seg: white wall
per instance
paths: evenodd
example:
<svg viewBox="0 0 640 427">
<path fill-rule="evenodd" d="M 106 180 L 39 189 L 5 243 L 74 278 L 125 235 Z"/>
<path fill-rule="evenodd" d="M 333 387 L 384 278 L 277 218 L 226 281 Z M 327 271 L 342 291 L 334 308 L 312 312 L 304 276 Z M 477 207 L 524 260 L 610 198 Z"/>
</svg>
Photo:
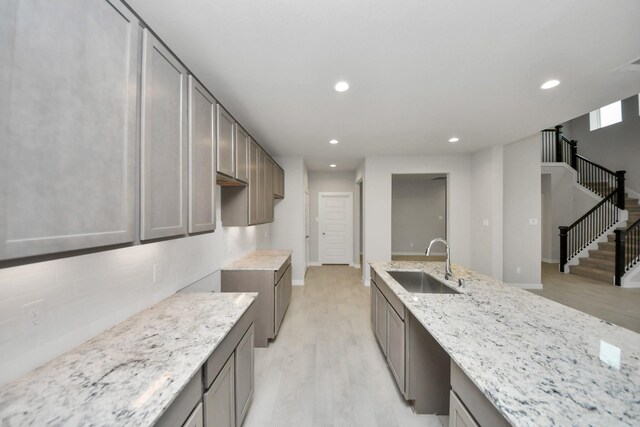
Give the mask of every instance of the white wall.
<svg viewBox="0 0 640 427">
<path fill-rule="evenodd" d="M 365 284 L 369 279 L 369 270 L 366 266 L 369 260 L 391 260 L 391 177 L 393 173 L 410 174 L 431 173 L 448 174 L 448 206 L 449 218 L 447 234 L 451 245 L 452 261 L 464 265 L 469 265 L 471 249 L 470 228 L 471 194 L 470 190 L 471 164 L 469 155 L 461 154 L 460 155 L 420 156 L 366 157 L 364 171 L 364 264 Z"/>
<path fill-rule="evenodd" d="M 400 175 L 392 175 L 392 254 L 424 254 L 429 242 L 436 238 L 446 238 L 446 180 L 433 180 L 434 175 L 425 175 L 418 177 L 411 175 L 406 176 Z M 434 253 L 446 253 L 443 246 L 434 247 Z"/>
<path fill-rule="evenodd" d="M 528 287 L 541 287 L 541 254 L 542 248 L 540 219 L 541 221 L 541 138 L 540 133 L 504 146 L 503 161 L 504 203 L 503 280 L 508 283 Z M 535 225 L 528 224 L 530 219 L 537 221 Z"/>
<path fill-rule="evenodd" d="M 627 186 L 636 192 L 640 192 L 640 130 L 640 119 L 638 107 L 638 96 L 636 95 L 622 101 L 622 122 L 596 130 L 590 132 L 589 113 L 563 124 L 563 131 L 566 137 L 578 141 L 578 153 L 613 171 L 622 170 L 627 170 Z"/>
<path fill-rule="evenodd" d="M 318 193 L 323 192 L 349 192 L 354 193 L 353 201 L 354 203 L 353 210 L 354 236 L 355 234 L 355 224 L 359 215 L 359 205 L 356 206 L 357 199 L 355 196 L 357 189 L 355 182 L 355 174 L 352 172 L 309 172 L 308 176 L 308 180 L 310 200 L 310 263 L 319 263 L 319 224 L 318 220 L 319 214 L 318 197 Z M 353 259 L 351 263 L 357 263 Z"/>
<path fill-rule="evenodd" d="M 471 168 L 472 172 L 471 183 L 471 244 L 472 250 L 470 267 L 474 270 L 495 278 L 501 280 L 503 275 L 503 146 L 494 146 L 474 153 L 471 158 Z"/>
<path fill-rule="evenodd" d="M 568 226 L 595 206 L 602 199 L 578 184 L 576 172 L 567 165 L 563 164 L 546 164 L 542 166 L 542 230 L 542 259 L 546 262 L 559 262 L 559 226 Z"/>
<path fill-rule="evenodd" d="M 279 157 L 275 159 L 285 172 L 285 198 L 275 202 L 274 221 L 271 225 L 271 249 L 292 249 L 292 276 L 294 285 L 300 285 L 304 284 L 305 264 L 305 228 L 304 215 L 305 211 L 304 200 L 306 177 L 306 169 L 302 157 Z"/>
<path fill-rule="evenodd" d="M 270 225 L 223 228 L 219 221 L 215 233 L 176 239 L 15 267 L 0 269 L 0 385 L 23 374 L 200 279 L 213 275 L 214 280 L 209 280 L 211 290 L 219 290 L 219 268 L 251 251 L 268 246 Z M 23 306 L 36 303 L 41 314 L 40 325 L 32 326 Z M 154 282 L 154 266 L 156 266 L 156 277 Z M 219 202 L 217 216 L 220 221 Z M 221 198 L 217 190 L 217 202 Z"/>
</svg>

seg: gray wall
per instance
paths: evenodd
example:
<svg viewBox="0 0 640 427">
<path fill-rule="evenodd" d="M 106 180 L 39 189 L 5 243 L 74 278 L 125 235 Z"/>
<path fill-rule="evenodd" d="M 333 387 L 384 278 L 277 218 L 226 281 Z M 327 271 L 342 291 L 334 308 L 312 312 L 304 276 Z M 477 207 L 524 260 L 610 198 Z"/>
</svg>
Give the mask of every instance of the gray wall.
<svg viewBox="0 0 640 427">
<path fill-rule="evenodd" d="M 304 204 L 305 184 L 305 174 L 306 169 L 302 158 L 293 156 L 276 157 L 277 162 L 285 170 L 285 199 L 274 201 L 274 221 L 271 225 L 272 234 L 271 243 L 271 248 L 292 250 L 292 279 L 294 285 L 303 285 L 306 266 L 305 257 L 305 224 L 304 220 L 305 208 Z"/>
<path fill-rule="evenodd" d="M 424 174 L 420 175 L 392 175 L 392 254 L 401 254 L 424 253 L 430 241 L 438 237 L 446 239 L 446 180 L 432 180 L 436 175 Z M 444 247 L 434 247 L 435 253 L 444 253 Z"/>
<path fill-rule="evenodd" d="M 540 222 L 541 216 L 541 164 L 540 160 L 541 138 L 540 133 L 505 146 L 503 159 L 504 165 L 504 238 L 503 242 L 504 262 L 503 280 L 508 283 L 519 285 L 541 285 L 541 251 L 542 247 Z M 529 223 L 530 218 L 538 222 L 534 226 Z"/>
<path fill-rule="evenodd" d="M 638 95 L 622 100 L 622 122 L 599 129 L 590 132 L 589 117 L 588 113 L 564 124 L 564 132 L 567 137 L 578 141 L 578 153 L 612 170 L 627 170 L 627 186 L 636 192 L 640 192 L 640 119 L 638 107 Z"/>
<path fill-rule="evenodd" d="M 500 280 L 503 276 L 503 151 L 503 146 L 495 146 L 473 153 L 471 161 L 471 206 L 471 245 L 473 249 L 471 253 L 471 268 L 475 270 Z"/>
<path fill-rule="evenodd" d="M 309 241 L 310 247 L 310 255 L 309 259 L 310 263 L 315 263 L 319 262 L 319 250 L 318 252 L 319 236 L 318 230 L 319 224 L 317 220 L 319 215 L 318 208 L 318 192 L 350 192 L 354 193 L 353 201 L 356 201 L 355 194 L 357 190 L 354 172 L 309 172 L 308 177 L 308 181 L 310 200 L 310 237 Z M 355 223 L 359 218 L 359 202 L 354 204 L 353 208 L 354 220 L 354 236 L 355 234 Z"/>
</svg>

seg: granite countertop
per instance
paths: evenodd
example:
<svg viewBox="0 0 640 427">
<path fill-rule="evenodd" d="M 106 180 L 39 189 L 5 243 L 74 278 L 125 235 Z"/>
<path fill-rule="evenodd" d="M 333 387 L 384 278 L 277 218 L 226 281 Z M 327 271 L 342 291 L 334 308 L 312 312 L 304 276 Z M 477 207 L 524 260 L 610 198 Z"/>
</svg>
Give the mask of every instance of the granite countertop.
<svg viewBox="0 0 640 427">
<path fill-rule="evenodd" d="M 406 262 L 371 262 L 374 269 L 411 312 L 507 420 L 514 426 L 640 426 L 640 334 L 634 332 L 456 265 L 453 269 L 455 281 L 444 281 L 444 262 Z M 425 271 L 460 291 L 461 295 L 449 294 L 421 294 L 408 292 L 388 274 L 387 270 Z M 619 363 L 600 360 L 601 349 L 608 345 L 620 351 Z M 456 280 L 462 277 L 467 284 L 459 289 Z"/>
<path fill-rule="evenodd" d="M 150 426 L 160 417 L 256 298 L 256 293 L 188 293 L 177 294 L 134 316 L 16 380 L 0 387 L 0 426 L 82 425 L 103 426 Z"/>
<path fill-rule="evenodd" d="M 255 251 L 241 258 L 222 268 L 222 270 L 278 270 L 292 253 L 292 250 L 264 250 L 260 251 Z"/>
</svg>

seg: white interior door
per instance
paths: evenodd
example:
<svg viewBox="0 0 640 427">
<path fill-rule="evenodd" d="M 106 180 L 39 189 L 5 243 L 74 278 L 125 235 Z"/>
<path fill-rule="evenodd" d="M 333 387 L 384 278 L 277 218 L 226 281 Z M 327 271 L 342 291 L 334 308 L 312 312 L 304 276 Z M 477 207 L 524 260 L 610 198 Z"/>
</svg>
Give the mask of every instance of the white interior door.
<svg viewBox="0 0 640 427">
<path fill-rule="evenodd" d="M 325 264 L 351 264 L 353 260 L 353 192 L 343 192 L 339 193 L 331 192 L 320 192 L 318 201 L 319 211 L 319 262 Z"/>
</svg>

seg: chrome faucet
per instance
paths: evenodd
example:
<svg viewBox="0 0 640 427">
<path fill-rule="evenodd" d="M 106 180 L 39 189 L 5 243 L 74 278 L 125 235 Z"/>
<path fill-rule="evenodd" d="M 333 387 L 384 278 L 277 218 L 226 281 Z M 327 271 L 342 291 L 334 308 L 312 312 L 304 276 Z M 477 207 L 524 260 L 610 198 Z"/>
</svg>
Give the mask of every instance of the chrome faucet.
<svg viewBox="0 0 640 427">
<path fill-rule="evenodd" d="M 450 256 L 450 247 L 449 243 L 445 240 L 441 238 L 436 238 L 431 241 L 426 251 L 425 250 L 425 255 L 429 256 L 432 248 L 433 244 L 437 242 L 443 242 L 446 246 L 446 267 L 445 280 L 448 280 L 454 276 L 451 269 Z"/>
</svg>

